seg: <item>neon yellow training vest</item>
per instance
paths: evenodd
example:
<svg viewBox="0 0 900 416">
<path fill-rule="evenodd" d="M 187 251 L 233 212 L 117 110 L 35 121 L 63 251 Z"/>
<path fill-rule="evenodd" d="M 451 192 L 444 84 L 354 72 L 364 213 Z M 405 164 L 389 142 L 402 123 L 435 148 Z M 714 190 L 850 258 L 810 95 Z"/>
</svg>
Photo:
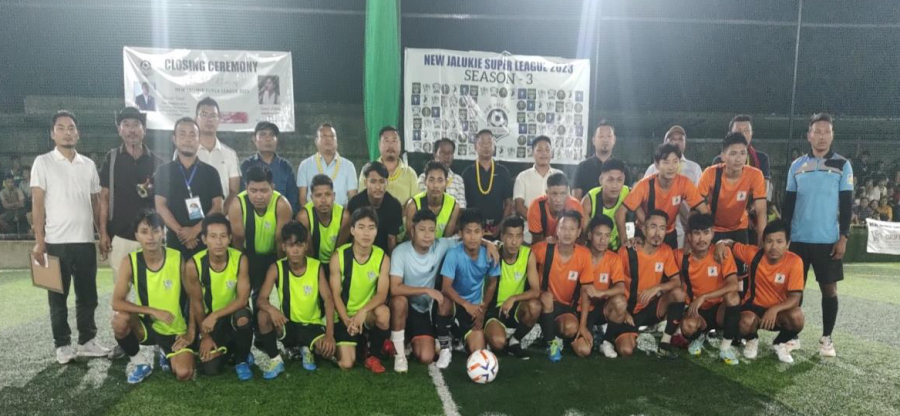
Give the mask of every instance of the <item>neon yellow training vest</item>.
<svg viewBox="0 0 900 416">
<path fill-rule="evenodd" d="M 598 203 L 602 209 L 602 214 L 613 220 L 613 227 L 610 238 L 609 249 L 617 251 L 621 244 L 618 234 L 617 226 L 615 220 L 615 213 L 622 204 L 625 199 L 630 192 L 630 188 L 628 186 L 624 186 L 620 192 L 619 197 L 616 203 L 613 207 L 609 208 L 602 206 L 602 186 L 591 189 L 588 193 L 591 203 L 590 219 L 597 215 L 598 211 Z"/>
<path fill-rule="evenodd" d="M 527 288 L 527 269 L 528 261 L 531 251 L 530 247 L 522 245 L 519 249 L 516 260 L 513 264 L 508 264 L 505 260 L 501 260 L 501 274 L 498 284 L 496 300 L 496 306 L 500 306 L 510 297 L 523 293 Z"/>
<path fill-rule="evenodd" d="M 444 191 L 442 201 L 442 205 L 440 211 L 436 216 L 437 217 L 435 235 L 436 238 L 442 238 L 456 204 L 456 199 Z M 430 209 L 427 205 L 427 192 L 422 192 L 413 197 L 417 210 L 421 210 L 424 205 L 426 209 Z"/>
<path fill-rule="evenodd" d="M 321 224 L 318 212 L 316 211 L 312 202 L 308 202 L 305 207 L 310 226 L 310 232 L 312 243 L 312 250 L 311 254 L 315 255 L 321 263 L 327 264 L 330 260 L 335 248 L 340 231 L 342 217 L 344 210 L 343 206 L 334 203 L 332 210 L 331 221 L 327 227 Z"/>
<path fill-rule="evenodd" d="M 277 262 L 278 278 L 278 295 L 281 305 L 281 312 L 292 322 L 307 324 L 325 325 L 325 318 L 320 304 L 321 300 L 319 293 L 319 272 L 321 265 L 319 261 L 310 257 L 306 257 L 306 269 L 302 276 L 295 276 L 291 270 L 289 260 L 285 258 Z M 285 275 L 290 277 L 285 279 Z"/>
<path fill-rule="evenodd" d="M 282 194 L 274 190 L 266 209 L 265 213 L 261 215 L 257 214 L 250 200 L 247 191 L 242 191 L 237 197 L 241 205 L 245 236 L 244 248 L 248 252 L 261 255 L 271 254 L 275 252 L 275 240 L 277 221 L 277 202 Z M 251 222 L 248 213 L 253 213 Z"/>
<path fill-rule="evenodd" d="M 175 249 L 165 248 L 165 261 L 158 271 L 149 270 L 141 249 L 130 254 L 134 286 L 136 290 L 135 302 L 139 305 L 167 311 L 173 315 L 175 320 L 170 324 L 156 320 L 150 316 L 141 316 L 152 320 L 152 329 L 160 335 L 180 335 L 187 332 L 187 325 L 181 311 L 181 253 Z"/>
<path fill-rule="evenodd" d="M 237 284 L 242 252 L 234 248 L 228 247 L 227 258 L 225 269 L 216 272 L 210 265 L 208 250 L 203 250 L 193 256 L 203 295 L 203 305 L 207 314 L 223 309 L 237 297 Z"/>
<path fill-rule="evenodd" d="M 341 295 L 347 310 L 348 315 L 352 317 L 375 295 L 381 268 L 385 255 L 384 251 L 376 246 L 372 246 L 372 252 L 365 264 L 359 264 L 353 256 L 352 243 L 341 246 L 336 253 L 339 257 L 339 261 L 342 285 Z M 351 267 L 346 267 L 349 261 Z"/>
</svg>

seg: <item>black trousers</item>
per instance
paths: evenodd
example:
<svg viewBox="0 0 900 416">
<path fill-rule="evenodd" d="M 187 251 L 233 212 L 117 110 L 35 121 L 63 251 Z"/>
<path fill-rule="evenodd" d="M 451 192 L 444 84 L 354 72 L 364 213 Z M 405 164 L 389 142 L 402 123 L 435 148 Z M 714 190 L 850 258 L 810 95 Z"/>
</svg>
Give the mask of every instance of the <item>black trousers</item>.
<svg viewBox="0 0 900 416">
<path fill-rule="evenodd" d="M 83 344 L 93 339 L 97 333 L 97 328 L 95 322 L 95 311 L 98 305 L 98 297 L 96 283 L 97 266 L 96 259 L 96 247 L 94 243 L 67 243 L 63 244 L 46 244 L 48 255 L 59 257 L 64 294 L 48 291 L 48 300 L 50 312 L 51 326 L 55 347 L 71 345 L 71 331 L 68 321 L 68 313 L 67 300 L 70 288 L 74 284 L 76 303 L 76 318 L 78 333 L 78 343 Z"/>
</svg>

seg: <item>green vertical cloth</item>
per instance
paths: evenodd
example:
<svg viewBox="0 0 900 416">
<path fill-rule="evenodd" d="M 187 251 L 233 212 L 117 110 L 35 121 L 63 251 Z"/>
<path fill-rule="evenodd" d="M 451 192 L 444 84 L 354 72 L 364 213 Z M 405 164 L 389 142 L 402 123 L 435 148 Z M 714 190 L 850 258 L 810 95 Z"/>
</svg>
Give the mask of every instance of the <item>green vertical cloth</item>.
<svg viewBox="0 0 900 416">
<path fill-rule="evenodd" d="M 400 104 L 401 74 L 399 0 L 368 0 L 366 15 L 364 89 L 364 113 L 366 128 L 367 145 L 369 150 L 370 160 L 375 160 L 381 155 L 378 146 L 378 130 L 387 125 L 396 126 L 399 120 Z"/>
</svg>

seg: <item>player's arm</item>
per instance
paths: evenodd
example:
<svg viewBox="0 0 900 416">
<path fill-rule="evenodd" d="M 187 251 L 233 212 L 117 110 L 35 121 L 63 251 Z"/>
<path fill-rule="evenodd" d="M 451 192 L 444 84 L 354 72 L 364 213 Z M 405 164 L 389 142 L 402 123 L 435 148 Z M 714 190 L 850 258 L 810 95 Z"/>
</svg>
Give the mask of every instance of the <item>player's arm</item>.
<svg viewBox="0 0 900 416">
<path fill-rule="evenodd" d="M 99 198 L 99 230 L 100 243 L 99 248 L 101 253 L 101 257 L 104 258 L 108 255 L 111 250 L 111 238 L 108 231 L 109 213 L 109 187 L 101 187 Z M 4 200 L 4 209 L 6 203 Z"/>
<path fill-rule="evenodd" d="M 270 316 L 274 325 L 281 328 L 287 321 L 287 319 L 282 312 L 269 301 L 270 296 L 278 277 L 278 267 L 277 263 L 270 264 L 270 266 L 266 274 L 265 279 L 260 288 L 259 294 L 257 302 L 257 307 L 261 310 L 266 311 Z"/>
<path fill-rule="evenodd" d="M 525 206 L 524 199 L 522 198 L 518 198 L 518 197 L 514 199 L 514 209 L 517 215 L 522 216 L 523 218 L 527 216 L 527 207 Z"/>
<path fill-rule="evenodd" d="M 582 237 L 587 237 L 587 228 L 590 221 L 590 215 L 592 208 L 591 200 L 589 195 L 585 195 L 581 200 L 582 208 L 585 215 L 584 216 L 585 220 L 582 221 Z M 602 198 L 602 195 L 598 194 L 598 197 Z"/>
<path fill-rule="evenodd" d="M 154 319 L 170 323 L 174 318 L 170 313 L 150 307 L 138 305 L 128 300 L 127 296 L 132 284 L 133 275 L 131 261 L 131 256 L 127 256 L 121 260 L 121 264 L 116 279 L 112 296 L 112 302 L 111 307 L 116 312 L 121 312 L 133 314 L 140 314 L 152 316 Z"/>
<path fill-rule="evenodd" d="M 242 250 L 244 249 L 245 237 L 245 233 L 241 203 L 234 203 L 229 207 L 228 218 L 231 224 L 232 234 L 232 247 Z M 275 245 L 280 246 L 280 243 Z M 278 238 L 276 241 L 280 241 Z"/>
<path fill-rule="evenodd" d="M 307 239 L 306 243 L 309 245 L 306 247 L 311 247 L 312 237 L 312 230 L 310 226 L 309 218 L 306 209 L 302 209 L 298 211 L 296 216 L 296 220 L 302 224 L 309 232 L 307 234 Z M 275 241 L 280 241 L 280 236 L 279 238 Z M 337 243 L 339 247 L 342 243 Z"/>
<path fill-rule="evenodd" d="M 337 242 L 335 247 L 339 247 L 349 242 L 350 235 L 349 230 L 350 215 L 346 209 L 344 209 L 342 214 L 339 234 Z"/>
<path fill-rule="evenodd" d="M 198 279 L 188 279 L 185 269 L 185 262 L 181 262 L 180 267 L 182 286 L 189 298 L 189 307 L 192 314 L 197 310 L 199 314 L 203 312 L 202 297 Z M 173 352 L 186 348 L 190 348 L 190 346 L 195 340 L 198 323 L 197 319 L 187 319 L 187 332 L 176 337 L 176 340 L 172 347 Z M 189 280 L 194 280 L 193 286 L 190 286 Z"/>
<path fill-rule="evenodd" d="M 398 239 L 397 235 L 393 235 L 389 234 L 387 238 L 388 240 L 388 246 L 386 252 L 387 255 L 393 254 L 392 253 L 397 244 L 397 239 Z"/>
<path fill-rule="evenodd" d="M 732 273 L 725 277 L 725 281 L 723 285 L 715 290 L 695 297 L 690 303 L 686 312 L 687 315 L 695 316 L 698 315 L 700 307 L 704 304 L 707 299 L 721 298 L 727 294 L 732 292 L 736 293 L 739 289 L 739 285 L 738 278 L 736 273 Z"/>
<path fill-rule="evenodd" d="M 735 242 L 736 241 L 729 239 L 724 239 L 719 241 L 715 245 L 714 258 L 718 263 L 722 263 L 728 255 L 731 250 L 732 252 Z"/>
<path fill-rule="evenodd" d="M 411 297 L 421 295 L 426 295 L 437 301 L 439 303 L 443 303 L 443 294 L 436 289 L 424 287 L 416 287 L 405 285 L 403 282 L 403 276 L 391 274 L 390 277 L 390 292 L 391 296 L 402 296 Z"/>
<path fill-rule="evenodd" d="M 167 228 L 176 233 L 181 240 L 183 232 L 182 226 L 175 218 L 167 206 L 167 198 L 158 194 L 154 195 L 155 208 L 157 212 L 163 220 Z M 37 225 L 37 215 L 33 216 L 35 229 L 38 229 Z"/>
<path fill-rule="evenodd" d="M 620 241 L 624 242 L 628 239 L 626 234 L 625 236 L 626 224 L 626 216 L 629 210 L 623 203 L 616 211 L 614 220 L 620 236 Z M 643 218 L 640 219 L 643 220 Z"/>
<path fill-rule="evenodd" d="M 493 299 L 496 293 L 498 286 L 499 276 L 496 275 L 492 276 L 487 276 L 487 282 L 480 307 L 481 307 L 482 313 L 486 312 L 487 309 L 490 305 L 490 299 Z"/>
<path fill-rule="evenodd" d="M 663 279 L 661 283 L 645 290 L 639 294 L 639 300 L 642 305 L 647 305 L 658 295 L 664 294 L 682 285 L 681 280 L 678 273 L 676 273 L 667 279 Z"/>
<path fill-rule="evenodd" d="M 276 245 L 275 243 L 277 258 L 281 258 L 285 256 L 282 245 L 277 242 L 281 242 L 281 232 L 283 227 L 290 222 L 293 216 L 293 211 L 289 202 L 283 195 L 276 201 L 276 222 L 275 237 Z M 306 230 L 309 230 L 308 226 Z"/>
<path fill-rule="evenodd" d="M 341 271 L 340 270 L 339 255 L 333 255 L 330 261 L 330 287 L 335 308 L 338 313 L 339 318 L 348 329 L 349 327 L 350 318 L 341 295 L 342 291 Z"/>
<path fill-rule="evenodd" d="M 457 222 L 460 212 L 460 208 L 459 203 L 455 203 L 449 219 L 445 229 L 443 235 L 447 236 L 448 235 L 455 235 L 457 230 Z"/>
<path fill-rule="evenodd" d="M 767 309 L 759 323 L 759 327 L 767 330 L 771 330 L 775 328 L 778 313 L 799 306 L 802 298 L 802 291 L 792 291 L 787 294 L 786 299 L 782 302 Z"/>
<path fill-rule="evenodd" d="M 593 282 L 589 282 L 581 284 L 580 297 L 579 302 L 580 306 L 579 327 L 579 333 L 583 329 L 587 329 L 587 323 L 591 302 L 589 293 L 593 287 Z"/>
<path fill-rule="evenodd" d="M 755 200 L 753 204 L 754 206 L 754 210 L 756 213 L 756 217 L 757 245 L 762 245 L 763 240 L 763 233 L 767 223 L 768 212 L 767 209 L 767 202 L 764 196 L 763 197 Z"/>
<path fill-rule="evenodd" d="M 299 186 L 298 189 L 300 208 L 301 209 L 306 206 L 307 202 L 308 202 L 307 197 L 307 187 L 305 186 Z"/>
<path fill-rule="evenodd" d="M 194 334 L 195 328 L 205 321 L 206 315 L 202 301 L 203 295 L 194 260 L 189 258 L 188 262 L 181 265 L 182 286 L 189 299 L 189 307 L 190 313 L 193 318 L 188 320 L 189 334 Z M 211 332 L 211 327 L 206 333 Z"/>
<path fill-rule="evenodd" d="M 336 346 L 334 336 L 334 304 L 330 288 L 328 282 L 325 278 L 324 268 L 319 267 L 319 295 L 323 302 L 325 318 L 325 335 L 319 346 L 322 350 L 323 355 L 328 357 L 333 355 Z"/>
<path fill-rule="evenodd" d="M 609 288 L 605 290 L 597 291 L 595 290 L 592 297 L 598 299 L 608 299 L 620 295 L 624 296 L 626 292 L 625 282 L 620 281 L 615 283 Z"/>
</svg>

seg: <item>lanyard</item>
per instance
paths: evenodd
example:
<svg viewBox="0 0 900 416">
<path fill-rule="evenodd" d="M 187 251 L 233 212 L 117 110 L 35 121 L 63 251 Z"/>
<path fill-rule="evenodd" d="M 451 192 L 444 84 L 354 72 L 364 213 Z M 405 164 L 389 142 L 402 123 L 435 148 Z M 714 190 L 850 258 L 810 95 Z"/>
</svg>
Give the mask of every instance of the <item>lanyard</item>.
<svg viewBox="0 0 900 416">
<path fill-rule="evenodd" d="M 179 162 L 179 168 L 183 177 L 186 186 L 190 197 L 193 198 L 191 187 L 191 184 L 194 178 L 196 172 L 197 164 L 195 163 L 192 167 L 190 173 L 190 177 L 187 177 L 184 167 Z"/>
</svg>

